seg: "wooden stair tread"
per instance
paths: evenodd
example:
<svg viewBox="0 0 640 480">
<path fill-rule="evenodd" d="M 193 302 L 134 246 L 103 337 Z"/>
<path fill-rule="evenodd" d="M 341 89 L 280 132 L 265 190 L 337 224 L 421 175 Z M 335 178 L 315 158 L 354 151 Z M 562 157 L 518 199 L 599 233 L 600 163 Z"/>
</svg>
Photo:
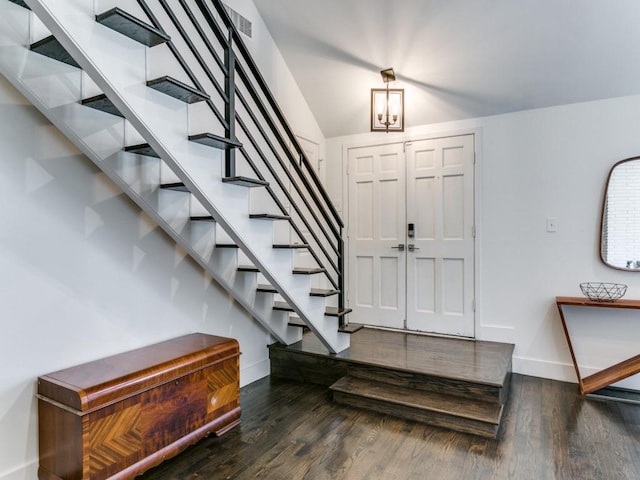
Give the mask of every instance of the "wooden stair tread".
<svg viewBox="0 0 640 480">
<path fill-rule="evenodd" d="M 235 176 L 231 177 L 225 177 L 221 179 L 225 183 L 229 183 L 240 186 L 249 188 L 260 187 L 264 187 L 269 185 L 269 183 L 263 180 L 256 179 L 242 176 Z"/>
<path fill-rule="evenodd" d="M 108 98 L 105 94 L 102 94 L 91 97 L 82 100 L 82 105 L 114 115 L 124 118 L 124 116 L 114 104 Z"/>
<path fill-rule="evenodd" d="M 35 52 L 55 60 L 59 61 L 77 68 L 81 68 L 80 66 L 54 36 L 51 35 L 30 45 L 30 49 Z"/>
<path fill-rule="evenodd" d="M 237 267 L 238 272 L 239 271 L 246 272 L 259 272 L 259 270 L 256 266 L 250 265 L 241 265 Z"/>
<path fill-rule="evenodd" d="M 188 136 L 189 140 L 198 143 L 215 148 L 226 150 L 235 148 L 239 148 L 243 145 L 239 142 L 223 137 L 210 133 L 201 133 L 203 134 L 192 135 Z"/>
<path fill-rule="evenodd" d="M 328 306 L 325 310 L 325 315 L 330 316 L 342 316 L 350 312 L 352 309 L 342 309 L 340 310 L 336 307 L 332 307 Z M 280 301 L 274 301 L 273 306 L 274 310 L 288 311 L 292 312 L 295 310 L 288 303 Z"/>
<path fill-rule="evenodd" d="M 294 316 L 290 316 L 288 320 L 288 325 L 296 327 L 300 327 L 307 330 L 310 328 L 298 317 Z M 356 332 L 358 330 L 363 327 L 362 325 L 352 324 L 346 326 L 342 326 L 338 328 L 338 332 L 351 334 Z"/>
<path fill-rule="evenodd" d="M 365 327 L 362 324 L 350 323 L 349 324 L 340 326 L 338 329 L 339 332 L 348 333 L 350 334 L 355 333 Z"/>
<path fill-rule="evenodd" d="M 189 104 L 207 100 L 210 98 L 207 94 L 176 79 L 169 76 L 164 76 L 162 77 L 147 81 L 147 86 Z"/>
<path fill-rule="evenodd" d="M 290 217 L 286 215 L 271 214 L 265 213 L 261 213 L 263 214 L 250 214 L 250 218 L 252 219 L 273 220 L 290 220 Z"/>
<path fill-rule="evenodd" d="M 151 146 L 147 143 L 145 143 L 136 145 L 126 146 L 124 150 L 127 152 L 140 155 L 145 156 L 160 158 L 160 157 Z"/>
<path fill-rule="evenodd" d="M 276 310 L 286 311 L 293 312 L 294 310 L 290 305 L 285 302 L 277 301 L 276 300 L 273 304 L 273 309 Z"/>
<path fill-rule="evenodd" d="M 256 289 L 257 291 L 269 293 L 278 293 L 277 289 L 271 285 L 269 284 L 259 284 Z"/>
<path fill-rule="evenodd" d="M 309 244 L 275 244 L 274 243 L 273 248 L 278 249 L 304 249 L 309 248 Z"/>
<path fill-rule="evenodd" d="M 185 192 L 189 192 L 189 190 L 184 183 L 180 182 L 176 182 L 172 183 L 160 184 L 160 188 L 178 191 Z"/>
<path fill-rule="evenodd" d="M 353 310 L 349 308 L 327 307 L 326 306 L 325 314 L 329 316 L 337 317 L 341 317 L 351 312 Z"/>
<path fill-rule="evenodd" d="M 311 288 L 310 291 L 310 296 L 326 297 L 335 295 L 339 293 L 339 290 L 333 289 Z"/>
<path fill-rule="evenodd" d="M 292 316 L 290 316 L 288 320 L 288 325 L 296 327 L 300 327 L 308 330 L 308 326 L 298 317 Z"/>
<path fill-rule="evenodd" d="M 320 267 L 315 268 L 311 267 L 309 268 L 297 267 L 293 269 L 293 273 L 296 274 L 308 275 L 313 274 L 324 273 L 326 270 L 323 268 L 318 268 Z"/>
<path fill-rule="evenodd" d="M 422 391 L 358 378 L 347 375 L 330 386 L 331 390 L 378 400 L 415 409 L 432 411 L 466 419 L 474 420 L 499 426 L 502 412 L 502 406 L 496 403 L 492 403 L 454 396 Z"/>
<path fill-rule="evenodd" d="M 589 394 L 640 372 L 640 354 L 614 365 L 582 379 L 581 389 L 583 394 Z"/>
<path fill-rule="evenodd" d="M 310 296 L 326 297 L 334 295 L 340 292 L 332 289 L 310 288 Z M 278 293 L 276 288 L 269 284 L 260 284 L 257 288 L 258 291 L 270 293 Z"/>
<path fill-rule="evenodd" d="M 96 15 L 96 21 L 138 42 L 150 47 L 170 41 L 170 36 L 158 29 L 148 24 L 117 7 Z"/>
<path fill-rule="evenodd" d="M 22 0 L 8 0 L 10 1 L 25 8 L 30 10 L 29 6 Z"/>
</svg>

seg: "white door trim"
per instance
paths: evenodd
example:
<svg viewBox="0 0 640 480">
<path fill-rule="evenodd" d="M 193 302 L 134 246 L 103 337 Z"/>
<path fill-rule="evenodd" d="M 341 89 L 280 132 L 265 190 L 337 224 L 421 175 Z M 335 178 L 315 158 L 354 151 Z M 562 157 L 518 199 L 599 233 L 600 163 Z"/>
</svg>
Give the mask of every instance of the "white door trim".
<svg viewBox="0 0 640 480">
<path fill-rule="evenodd" d="M 419 134 L 396 136 L 392 139 L 374 139 L 375 136 L 369 136 L 367 140 L 342 145 L 341 165 L 342 179 L 342 210 L 345 227 L 343 234 L 345 248 L 344 253 L 345 259 L 349 259 L 350 249 L 348 234 L 349 202 L 349 190 L 348 163 L 349 149 L 375 146 L 379 146 L 448 137 L 473 134 L 474 138 L 475 161 L 474 166 L 474 222 L 475 228 L 474 257 L 475 308 L 474 323 L 475 339 L 482 339 L 482 298 L 481 277 L 482 263 L 480 253 L 482 249 L 482 183 L 481 179 L 482 165 L 482 128 L 479 127 L 442 132 L 435 132 Z M 349 278 L 348 261 L 345 261 L 345 278 Z M 346 291 L 347 299 L 350 293 Z M 346 280 L 345 286 L 349 284 Z"/>
</svg>

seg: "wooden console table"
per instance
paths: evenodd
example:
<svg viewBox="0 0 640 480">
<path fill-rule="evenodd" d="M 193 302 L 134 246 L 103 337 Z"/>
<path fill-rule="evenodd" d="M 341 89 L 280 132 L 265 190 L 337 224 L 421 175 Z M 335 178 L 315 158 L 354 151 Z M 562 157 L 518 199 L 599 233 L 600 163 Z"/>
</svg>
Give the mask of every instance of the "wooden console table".
<svg viewBox="0 0 640 480">
<path fill-rule="evenodd" d="M 612 384 L 640 372 L 640 354 L 584 378 L 581 377 L 571 340 L 564 315 L 563 308 L 565 306 L 599 308 L 635 309 L 640 310 L 640 300 L 627 300 L 621 299 L 614 302 L 599 302 L 590 300 L 585 297 L 556 297 L 556 302 L 562 322 L 562 324 L 576 373 L 580 389 L 581 394 L 585 395 L 591 394 Z"/>
</svg>

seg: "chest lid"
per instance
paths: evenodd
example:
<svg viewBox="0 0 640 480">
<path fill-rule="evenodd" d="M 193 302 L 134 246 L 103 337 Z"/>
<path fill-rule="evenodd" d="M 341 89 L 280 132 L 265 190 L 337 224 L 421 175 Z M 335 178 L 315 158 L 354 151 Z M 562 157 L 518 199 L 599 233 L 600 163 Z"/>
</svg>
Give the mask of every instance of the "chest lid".
<svg viewBox="0 0 640 480">
<path fill-rule="evenodd" d="M 82 414 L 101 408 L 201 369 L 228 360 L 236 358 L 240 355 L 238 342 L 234 339 L 198 333 L 194 333 L 145 347 L 115 355 L 47 374 L 38 378 L 38 393 L 40 398 L 58 403 Z"/>
</svg>

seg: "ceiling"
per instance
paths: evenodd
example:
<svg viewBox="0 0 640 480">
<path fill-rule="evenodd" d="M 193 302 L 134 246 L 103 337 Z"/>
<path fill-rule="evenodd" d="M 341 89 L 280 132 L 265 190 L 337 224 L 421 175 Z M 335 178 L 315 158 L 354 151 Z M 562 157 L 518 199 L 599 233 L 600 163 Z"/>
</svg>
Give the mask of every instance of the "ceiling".
<svg viewBox="0 0 640 480">
<path fill-rule="evenodd" d="M 369 89 L 384 87 L 379 70 L 393 66 L 397 80 L 389 87 L 405 89 L 406 114 L 405 123 L 407 127 L 640 93 L 640 2 L 635 0 L 303 0 L 253 0 L 256 5 L 326 137 L 368 132 L 369 128 Z"/>
</svg>

